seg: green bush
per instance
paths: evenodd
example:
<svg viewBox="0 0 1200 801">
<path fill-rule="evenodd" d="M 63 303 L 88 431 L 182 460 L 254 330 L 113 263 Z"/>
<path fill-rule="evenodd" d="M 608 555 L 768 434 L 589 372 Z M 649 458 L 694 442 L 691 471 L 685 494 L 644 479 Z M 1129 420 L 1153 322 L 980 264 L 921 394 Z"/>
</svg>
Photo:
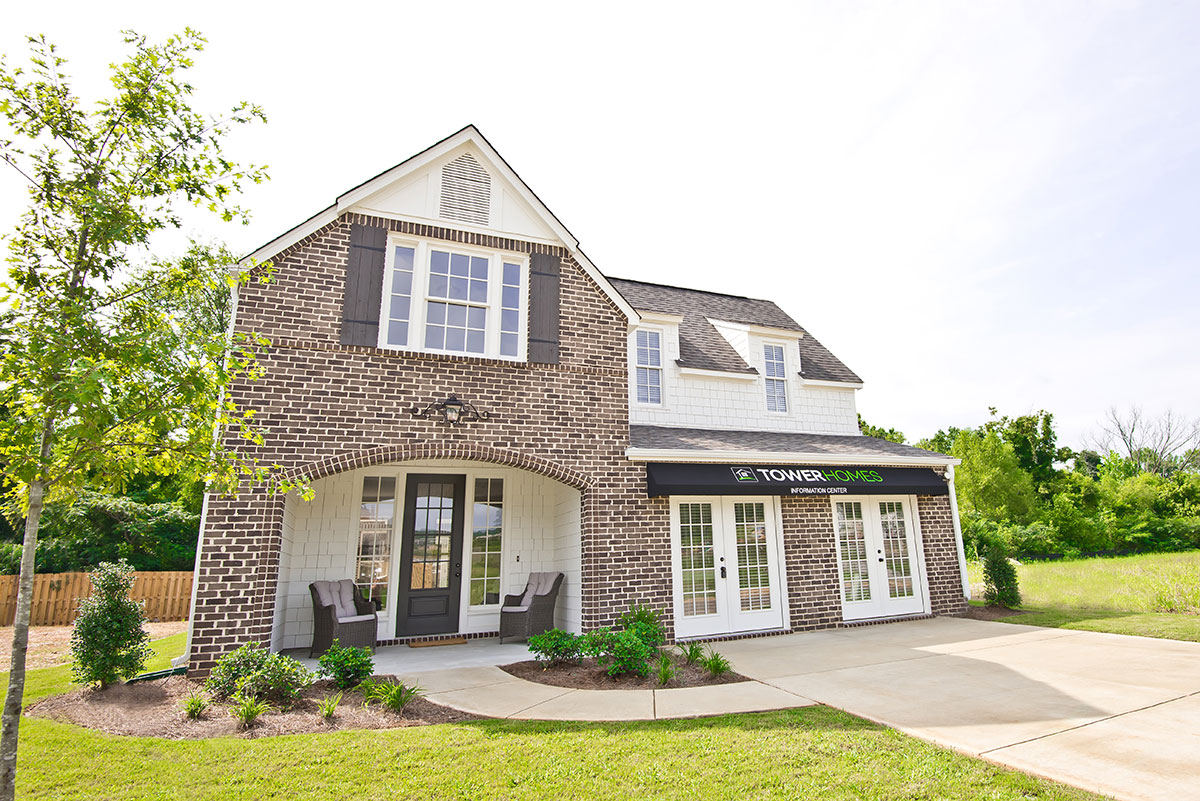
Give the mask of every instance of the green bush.
<svg viewBox="0 0 1200 801">
<path fill-rule="evenodd" d="M 605 667 L 609 676 L 614 676 L 632 673 L 644 677 L 649 673 L 649 662 L 656 654 L 656 649 L 632 631 L 627 630 L 612 633 L 607 637 L 606 648 L 597 658 L 600 665 Z"/>
<path fill-rule="evenodd" d="M 249 696 L 283 706 L 290 706 L 299 696 L 302 690 L 312 682 L 314 676 L 296 660 L 282 654 L 274 654 L 256 644 L 248 644 L 222 657 L 214 667 L 205 686 L 215 698 L 222 699 L 237 695 L 244 697 Z"/>
<path fill-rule="evenodd" d="M 657 649 L 663 644 L 665 636 L 663 627 L 658 624 L 654 624 L 644 621 L 636 621 L 627 626 L 626 630 L 632 633 L 652 648 Z"/>
<path fill-rule="evenodd" d="M 619 616 L 617 621 L 620 628 L 632 631 L 636 626 L 645 626 L 658 631 L 657 641 L 660 645 L 665 637 L 660 612 L 648 606 L 635 604 Z"/>
<path fill-rule="evenodd" d="M 665 653 L 661 653 L 659 657 L 656 670 L 657 674 L 657 681 L 660 686 L 666 685 L 676 674 L 676 669 L 672 660 L 669 655 Z"/>
<path fill-rule="evenodd" d="M 138 674 L 152 654 L 148 635 L 144 630 L 143 606 L 128 596 L 134 580 L 132 569 L 125 560 L 101 563 L 92 574 L 92 595 L 79 603 L 79 612 L 72 631 L 70 647 L 74 659 L 73 672 L 76 682 L 87 685 L 98 684 L 101 689 L 123 678 L 129 678 Z"/>
<path fill-rule="evenodd" d="M 343 695 L 340 691 L 320 701 L 318 705 L 319 712 L 323 720 L 327 722 L 331 722 L 342 699 Z"/>
<path fill-rule="evenodd" d="M 727 674 L 732 670 L 732 666 L 729 660 L 721 654 L 711 649 L 706 656 L 701 659 L 701 664 L 712 676 L 717 677 Z"/>
<path fill-rule="evenodd" d="M 183 701 L 181 705 L 186 716 L 190 720 L 199 720 L 210 705 L 209 701 L 198 691 L 193 690 Z"/>
<path fill-rule="evenodd" d="M 582 635 L 578 639 L 581 656 L 599 658 L 610 651 L 610 641 L 615 633 L 611 628 L 604 627 L 593 630 Z"/>
<path fill-rule="evenodd" d="M 339 689 L 348 689 L 356 686 L 373 674 L 374 670 L 373 658 L 370 649 L 365 647 L 340 647 L 339 641 L 335 639 L 331 647 L 318 658 L 319 673 L 332 679 Z"/>
<path fill-rule="evenodd" d="M 985 587 L 984 600 L 989 605 L 1015 608 L 1021 604 L 1016 567 L 1009 559 L 1007 550 L 1000 542 L 992 542 L 984 550 L 983 570 Z"/>
<path fill-rule="evenodd" d="M 424 692 L 419 686 L 390 681 L 369 681 L 364 683 L 359 687 L 365 699 L 365 706 L 375 702 L 396 713 L 402 715 L 405 707 L 414 699 L 422 696 Z"/>
<path fill-rule="evenodd" d="M 677 643 L 676 647 L 685 661 L 689 665 L 698 663 L 703 658 L 703 647 L 701 643 L 697 642 L 689 642 L 685 643 Z"/>
<path fill-rule="evenodd" d="M 260 716 L 271 710 L 271 704 L 258 699 L 252 695 L 239 695 L 234 697 L 234 703 L 230 710 L 231 715 L 239 722 L 240 728 L 246 729 L 252 726 Z"/>
<path fill-rule="evenodd" d="M 558 629 L 552 629 L 546 632 L 528 638 L 528 648 L 538 662 L 547 668 L 557 664 L 580 660 L 582 644 L 581 638 L 575 634 Z"/>
</svg>

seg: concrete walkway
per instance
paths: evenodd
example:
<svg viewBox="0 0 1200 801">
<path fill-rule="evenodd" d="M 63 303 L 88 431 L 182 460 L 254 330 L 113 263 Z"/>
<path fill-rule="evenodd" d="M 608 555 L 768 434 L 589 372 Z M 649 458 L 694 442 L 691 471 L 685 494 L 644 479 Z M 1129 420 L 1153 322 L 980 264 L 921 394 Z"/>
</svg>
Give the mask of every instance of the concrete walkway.
<svg viewBox="0 0 1200 801">
<path fill-rule="evenodd" d="M 719 646 L 737 671 L 767 684 L 853 713 L 952 748 L 1093 791 L 1127 799 L 1200 799 L 1200 644 L 949 618 L 926 620 L 723 643 Z"/>
</svg>

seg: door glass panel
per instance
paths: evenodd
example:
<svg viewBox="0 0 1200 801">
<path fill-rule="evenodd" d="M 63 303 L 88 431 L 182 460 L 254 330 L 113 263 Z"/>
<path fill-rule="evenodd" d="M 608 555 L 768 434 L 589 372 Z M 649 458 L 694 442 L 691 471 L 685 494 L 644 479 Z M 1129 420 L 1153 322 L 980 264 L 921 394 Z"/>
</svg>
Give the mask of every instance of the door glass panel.
<svg viewBox="0 0 1200 801">
<path fill-rule="evenodd" d="M 911 572 L 911 562 L 907 547 L 907 527 L 903 504 L 899 502 L 879 502 L 879 508 L 882 532 L 883 555 L 887 570 L 889 597 L 894 598 L 912 597 L 914 593 L 913 579 Z"/>
<path fill-rule="evenodd" d="M 871 600 L 862 502 L 836 502 L 835 507 L 835 523 L 837 531 L 839 555 L 841 564 L 843 597 L 848 602 Z"/>
<path fill-rule="evenodd" d="M 427 589 L 440 589 L 449 587 L 451 575 L 451 560 L 452 526 L 454 515 L 454 483 L 418 482 L 416 491 L 410 588 L 414 590 Z"/>
<path fill-rule="evenodd" d="M 683 597 L 683 614 L 688 617 L 717 614 L 716 575 L 713 535 L 712 506 L 708 503 L 682 503 L 679 508 L 680 542 L 680 551 Z"/>
<path fill-rule="evenodd" d="M 500 603 L 500 582 L 503 515 L 503 480 L 499 478 L 478 478 L 475 482 L 471 549 L 470 605 L 496 605 Z"/>
<path fill-rule="evenodd" d="M 364 477 L 360 507 L 358 551 L 356 556 L 355 581 L 365 598 L 374 602 L 377 609 L 387 608 L 387 590 L 395 499 L 395 477 Z"/>
<path fill-rule="evenodd" d="M 771 597 L 768 569 L 768 550 L 764 503 L 734 503 L 740 607 L 742 611 L 766 610 L 771 608 Z"/>
</svg>

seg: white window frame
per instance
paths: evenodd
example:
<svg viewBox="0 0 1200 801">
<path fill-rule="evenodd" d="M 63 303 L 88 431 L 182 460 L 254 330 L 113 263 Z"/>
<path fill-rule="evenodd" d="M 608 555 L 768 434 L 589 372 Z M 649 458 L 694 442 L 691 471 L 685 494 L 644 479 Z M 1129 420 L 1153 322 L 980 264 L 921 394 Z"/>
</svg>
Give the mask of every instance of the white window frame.
<svg viewBox="0 0 1200 801">
<path fill-rule="evenodd" d="M 668 350 L 667 335 L 666 329 L 662 327 L 642 325 L 633 330 L 629 338 L 629 352 L 630 380 L 629 389 L 631 402 L 642 407 L 664 409 L 667 405 L 667 398 L 666 363 Z M 637 336 L 639 332 L 653 333 L 659 335 L 659 364 L 658 368 L 648 365 L 639 365 L 637 358 Z M 637 368 L 657 369 L 659 374 L 659 384 L 660 394 L 658 402 L 639 400 L 638 395 Z"/>
<path fill-rule="evenodd" d="M 522 362 L 527 361 L 529 302 L 529 254 L 467 246 L 456 243 L 389 235 L 385 257 L 384 283 L 378 319 L 380 323 L 377 344 L 381 349 Z M 428 301 L 456 304 L 460 301 L 429 297 L 430 255 L 434 249 L 486 258 L 488 262 L 488 297 L 486 303 L 489 319 L 485 328 L 484 353 L 428 348 L 424 346 Z M 414 248 L 413 287 L 410 305 L 408 344 L 402 346 L 388 343 L 387 336 L 395 251 L 397 246 Z M 503 284 L 503 267 L 505 263 L 517 264 L 521 272 L 521 307 L 519 312 L 517 355 L 501 355 L 500 350 L 501 307 Z M 463 305 L 483 305 L 467 301 Z"/>
<path fill-rule="evenodd" d="M 768 415 L 791 416 L 794 405 L 791 395 L 791 382 L 788 378 L 789 374 L 789 347 L 787 342 L 779 340 L 762 339 L 759 344 L 763 367 L 762 374 L 762 397 L 765 411 Z M 783 360 L 783 378 L 768 377 L 766 367 L 766 347 L 777 347 L 781 349 Z M 784 396 L 786 407 L 783 411 L 769 409 L 768 400 L 769 396 L 768 389 L 770 381 L 782 381 L 784 385 Z"/>
</svg>

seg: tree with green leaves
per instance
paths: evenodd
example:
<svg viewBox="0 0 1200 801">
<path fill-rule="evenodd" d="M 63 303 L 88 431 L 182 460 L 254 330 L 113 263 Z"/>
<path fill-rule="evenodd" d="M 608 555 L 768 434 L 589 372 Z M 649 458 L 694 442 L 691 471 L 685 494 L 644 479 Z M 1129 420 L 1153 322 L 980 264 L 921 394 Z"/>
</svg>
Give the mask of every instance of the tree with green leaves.
<svg viewBox="0 0 1200 801">
<path fill-rule="evenodd" d="M 8 128 L 0 142 L 0 158 L 28 185 L 29 205 L 8 241 L 8 266 L 0 309 L 0 403 L 8 412 L 0 421 L 0 459 L 25 519 L 11 669 L 0 734 L 0 801 L 13 798 L 35 553 L 43 504 L 69 500 L 85 486 L 119 491 L 133 474 L 191 475 L 215 488 L 231 488 L 241 478 L 268 479 L 271 469 L 234 453 L 214 436 L 216 425 L 235 431 L 252 442 L 259 441 L 248 416 L 224 397 L 222 389 L 235 376 L 255 377 L 255 352 L 267 342 L 254 336 L 229 340 L 213 331 L 227 324 L 231 289 L 246 276 L 231 272 L 232 259 L 223 247 L 193 243 L 180 258 L 160 259 L 150 255 L 157 233 L 183 227 L 181 215 L 190 203 L 226 221 L 248 221 L 235 199 L 243 184 L 265 179 L 262 167 L 238 165 L 223 154 L 223 142 L 234 127 L 264 119 L 260 108 L 243 102 L 216 118 L 196 111 L 190 105 L 193 88 L 183 77 L 205 40 L 189 29 L 156 45 L 131 32 L 124 33 L 129 59 L 111 66 L 112 96 L 87 104 L 72 92 L 64 60 L 44 37 L 30 38 L 31 62 L 25 70 L 0 60 L 0 111 Z"/>
<path fill-rule="evenodd" d="M 881 439 L 903 445 L 906 441 L 905 435 L 896 428 L 888 429 L 871 425 L 864 420 L 860 413 L 858 417 L 859 432 L 865 436 Z"/>
</svg>

